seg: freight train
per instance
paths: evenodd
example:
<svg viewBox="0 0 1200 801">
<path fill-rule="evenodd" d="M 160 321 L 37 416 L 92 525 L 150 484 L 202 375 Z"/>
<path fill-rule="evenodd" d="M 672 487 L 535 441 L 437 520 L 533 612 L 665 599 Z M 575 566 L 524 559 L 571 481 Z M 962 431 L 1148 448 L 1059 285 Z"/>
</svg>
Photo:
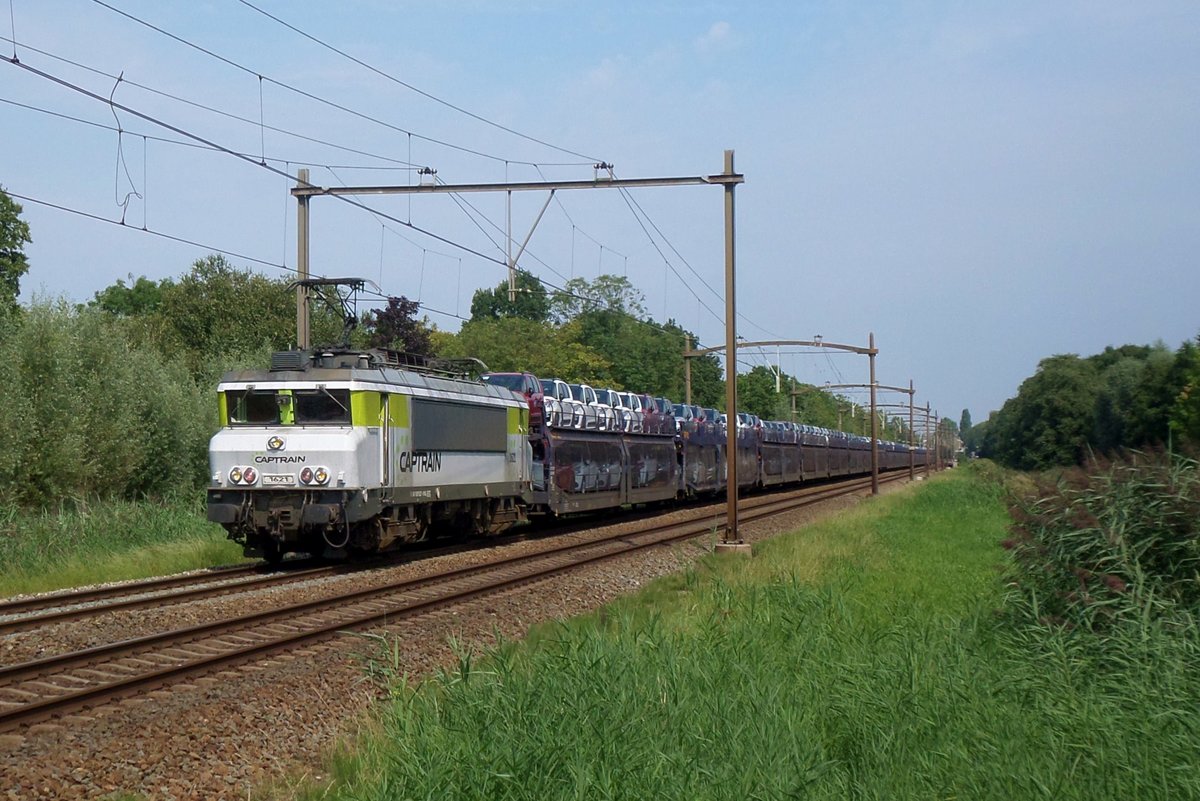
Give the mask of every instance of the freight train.
<svg viewBox="0 0 1200 801">
<path fill-rule="evenodd" d="M 435 537 L 497 534 L 536 515 L 562 515 L 661 502 L 722 491 L 725 485 L 726 437 L 722 421 L 689 415 L 677 420 L 665 399 L 626 393 L 579 394 L 559 380 L 540 381 L 528 374 L 492 374 L 475 381 L 389 351 L 335 348 L 275 352 L 269 369 L 226 373 L 218 387 L 220 429 L 211 440 L 207 514 L 251 555 L 278 562 L 288 551 L 337 556 L 376 552 Z M 739 485 L 749 488 L 870 472 L 870 439 L 808 426 L 759 421 L 745 414 L 736 416 Z M 909 466 L 908 446 L 880 442 L 881 470 Z M 925 450 L 915 449 L 914 462 L 924 464 Z"/>
</svg>

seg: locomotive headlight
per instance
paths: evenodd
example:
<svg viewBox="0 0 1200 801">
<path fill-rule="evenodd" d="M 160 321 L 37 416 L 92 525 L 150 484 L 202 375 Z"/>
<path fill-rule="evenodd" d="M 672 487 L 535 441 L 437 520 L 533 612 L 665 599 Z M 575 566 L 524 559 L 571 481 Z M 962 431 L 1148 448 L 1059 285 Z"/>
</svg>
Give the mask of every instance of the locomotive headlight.
<svg viewBox="0 0 1200 801">
<path fill-rule="evenodd" d="M 318 467 L 314 472 L 313 477 L 316 483 L 320 485 L 324 485 L 328 483 L 330 475 L 326 468 L 322 467 Z"/>
<path fill-rule="evenodd" d="M 302 483 L 306 485 L 312 483 L 314 473 L 311 467 L 305 467 L 300 471 L 299 478 Z"/>
<path fill-rule="evenodd" d="M 231 483 L 236 484 L 241 482 L 243 474 L 241 468 L 235 467 L 229 471 L 229 479 Z"/>
<path fill-rule="evenodd" d="M 247 484 L 254 484 L 257 478 L 257 473 L 255 469 L 251 467 L 248 467 L 243 470 L 242 477 L 243 481 Z"/>
</svg>

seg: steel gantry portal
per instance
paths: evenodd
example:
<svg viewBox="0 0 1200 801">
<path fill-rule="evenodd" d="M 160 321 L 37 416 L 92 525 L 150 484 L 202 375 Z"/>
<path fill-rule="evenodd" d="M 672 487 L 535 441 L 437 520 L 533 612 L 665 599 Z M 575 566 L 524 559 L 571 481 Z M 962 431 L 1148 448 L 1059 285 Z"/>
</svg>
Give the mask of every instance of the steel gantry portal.
<svg viewBox="0 0 1200 801">
<path fill-rule="evenodd" d="M 878 353 L 872 331 L 867 347 L 828 342 L 821 338 L 813 340 L 781 340 L 736 342 L 727 339 L 726 345 L 695 350 L 691 349 L 690 338 L 686 340 L 685 359 L 685 402 L 691 405 L 691 372 L 690 359 L 723 350 L 726 350 L 727 376 L 727 386 L 736 384 L 736 362 L 733 356 L 735 349 L 742 348 L 792 346 L 836 349 L 866 355 L 869 359 L 872 413 L 871 438 L 871 458 L 872 494 L 878 495 L 878 433 L 875 412 L 875 358 Z M 737 461 L 728 457 L 729 453 L 736 453 L 736 396 L 730 393 L 727 397 L 727 416 L 729 433 L 726 463 L 731 464 Z M 733 485 L 733 473 L 727 480 Z M 727 332 L 733 329 L 727 326 Z"/>
<path fill-rule="evenodd" d="M 909 395 L 909 476 L 910 480 L 915 479 L 915 461 L 913 433 L 913 425 L 914 409 L 913 404 L 915 393 L 913 382 L 911 378 L 907 388 L 896 386 L 878 384 L 873 381 L 869 386 L 871 392 L 872 418 L 882 405 L 876 403 L 876 392 L 880 389 L 905 393 Z M 868 385 L 858 384 L 826 384 L 822 389 L 837 389 L 868 388 Z"/>
<path fill-rule="evenodd" d="M 725 150 L 723 170 L 720 174 L 701 176 L 619 179 L 613 175 L 611 164 L 596 164 L 594 180 L 448 184 L 436 182 L 432 170 L 422 171 L 422 177 L 429 176 L 432 180 L 412 185 L 321 187 L 309 183 L 308 169 L 298 170 L 296 186 L 290 191 L 298 202 L 297 291 L 297 341 L 301 349 L 310 347 L 308 296 L 304 281 L 310 277 L 309 251 L 309 201 L 312 197 L 333 196 L 370 210 L 346 196 L 397 194 L 453 194 L 487 192 L 506 192 L 510 197 L 513 191 L 546 191 L 552 194 L 558 190 L 666 187 L 696 185 L 720 186 L 724 189 L 726 338 L 728 344 L 726 397 L 729 408 L 736 408 L 736 354 L 733 344 L 736 340 L 734 189 L 746 179 L 734 171 L 734 150 Z M 742 546 L 737 534 L 736 465 L 736 460 L 730 464 L 726 528 L 722 543 Z M 532 234 L 532 229 L 514 258 L 512 252 L 511 211 L 509 214 L 505 262 L 508 267 L 510 298 L 515 290 L 516 262 Z M 736 431 L 734 427 L 728 441 L 731 448 L 735 442 Z"/>
</svg>

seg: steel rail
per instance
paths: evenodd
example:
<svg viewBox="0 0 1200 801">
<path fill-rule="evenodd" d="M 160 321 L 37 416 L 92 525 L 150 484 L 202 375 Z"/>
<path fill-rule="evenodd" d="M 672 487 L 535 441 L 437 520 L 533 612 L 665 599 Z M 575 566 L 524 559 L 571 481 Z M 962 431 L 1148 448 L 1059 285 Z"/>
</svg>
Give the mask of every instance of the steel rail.
<svg viewBox="0 0 1200 801">
<path fill-rule="evenodd" d="M 321 576 L 369 569 L 364 566 L 342 565 L 325 566 L 271 573 L 243 580 L 214 584 L 210 582 L 222 580 L 227 577 L 210 577 L 204 586 L 194 586 L 197 582 L 181 590 L 157 594 L 137 593 L 137 597 L 114 601 L 100 605 L 68 608 L 0 621 L 0 635 L 8 634 L 40 627 L 54 623 L 78 620 L 110 612 L 163 606 L 167 604 L 222 596 L 260 588 L 316 578 Z"/>
<path fill-rule="evenodd" d="M 0 601 L 0 617 L 43 609 L 84 603 L 143 592 L 148 593 L 180 586 L 221 580 L 238 575 L 251 573 L 263 569 L 265 563 L 261 563 L 238 565 L 210 568 L 202 573 L 193 573 L 140 580 L 96 588 L 63 590 L 12 600 Z"/>
</svg>

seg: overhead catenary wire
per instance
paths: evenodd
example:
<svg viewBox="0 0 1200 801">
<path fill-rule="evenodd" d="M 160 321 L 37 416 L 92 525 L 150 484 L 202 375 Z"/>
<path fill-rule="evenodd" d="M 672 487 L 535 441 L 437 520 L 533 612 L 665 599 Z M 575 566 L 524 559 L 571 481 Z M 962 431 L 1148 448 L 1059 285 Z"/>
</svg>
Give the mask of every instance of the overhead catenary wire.
<svg viewBox="0 0 1200 801">
<path fill-rule="evenodd" d="M 450 193 L 449 197 L 500 253 L 506 253 L 505 247 L 486 231 L 476 218 L 476 215 L 494 229 L 501 236 L 507 238 L 507 233 L 498 225 L 460 193 Z M 570 280 L 564 274 L 540 258 L 532 251 L 526 249 L 524 254 L 541 265 L 564 281 Z M 528 272 L 517 267 L 522 272 Z"/>
<path fill-rule="evenodd" d="M 123 83 L 141 90 L 188 106 L 254 127 L 262 126 L 269 131 L 319 145 L 401 166 L 405 169 L 419 169 L 427 166 L 371 152 L 302 134 L 245 117 L 140 83 L 127 77 L 122 77 Z M 111 80 L 116 80 L 118 76 L 108 72 L 21 42 L 22 48 L 54 60 Z M 295 164 L 308 164 L 304 159 L 288 159 Z M 392 169 L 387 167 L 373 167 L 365 166 L 360 169 Z M 17 59 L 9 59 L 13 63 L 18 63 Z M 0 36 L 5 40 L 16 42 Z"/>
<path fill-rule="evenodd" d="M 707 305 L 689 285 L 666 257 L 645 226 L 638 214 L 634 211 L 634 216 L 662 259 L 664 264 L 676 277 L 687 291 L 695 297 L 698 303 L 719 323 L 724 323 L 724 318 Z M 625 191 L 621 188 L 621 194 L 632 212 L 633 208 Z"/>
<path fill-rule="evenodd" d="M 215 150 L 291 180 L 291 175 L 268 164 L 257 161 L 253 156 L 243 154 L 147 114 L 99 95 L 67 80 L 22 62 L 9 60 L 10 64 L 97 101 L 129 113 L 145 121 L 206 145 Z M 333 197 L 354 207 L 421 233 L 426 236 L 495 264 L 507 267 L 506 262 L 454 241 L 407 221 L 395 217 L 344 195 L 333 195 Z M 596 303 L 597 299 L 579 295 L 568 291 L 524 270 L 520 270 L 549 288 L 568 296 Z"/>
<path fill-rule="evenodd" d="M 318 164 L 307 160 L 291 158 L 285 160 L 273 157 L 266 157 L 264 148 L 264 152 L 254 155 L 233 150 L 233 149 L 208 143 L 207 141 L 194 136 L 191 137 L 198 140 L 201 144 L 184 143 L 164 137 L 154 137 L 157 139 L 174 144 L 186 145 L 214 150 L 232 155 L 236 155 L 249 162 L 258 164 L 260 166 L 267 166 L 264 162 L 268 161 L 300 165 L 309 165 L 318 167 L 329 166 Z M 200 108 L 204 110 L 231 118 L 249 125 L 253 125 L 260 128 L 264 124 L 260 116 L 260 120 L 252 120 L 201 104 L 195 103 L 186 99 L 150 88 L 124 78 L 121 76 L 116 76 L 116 80 L 121 81 L 132 86 L 136 86 L 141 89 L 162 95 L 174 100 Z M 265 126 L 270 130 L 282 133 L 291 136 L 329 146 L 347 150 L 353 152 L 372 158 L 377 158 L 383 160 L 389 160 L 394 163 L 403 165 L 403 169 L 415 169 L 416 165 L 410 162 L 405 162 L 376 154 L 367 153 L 353 148 L 345 148 L 334 143 L 327 142 L 298 134 L 294 132 L 272 126 Z M 437 235 L 413 225 L 410 222 L 397 219 L 371 208 L 365 204 L 357 201 L 352 201 L 346 198 L 341 198 L 371 213 L 377 215 L 377 220 L 380 216 L 426 234 L 446 243 L 486 259 L 485 255 L 447 239 L 438 237 Z M 54 59 L 62 61 L 97 74 L 103 75 L 107 77 L 112 77 L 110 74 L 65 58 L 52 54 L 47 51 L 33 50 Z M 647 236 L 649 243 L 655 247 L 659 252 L 665 263 L 670 267 L 672 272 L 682 281 L 683 279 L 670 263 L 644 225 L 639 218 L 639 224 L 642 225 L 643 231 Z M 627 266 L 628 256 L 613 248 L 609 247 L 582 229 L 579 229 L 580 233 L 595 243 L 601 248 L 608 249 L 620 256 L 624 259 Z M 529 256 L 563 280 L 567 280 L 567 277 L 533 253 L 528 253 Z M 461 207 L 464 203 L 494 228 L 500 231 L 499 227 L 486 216 L 464 199 L 460 199 L 457 201 Z M 721 318 L 714 313 L 711 308 L 704 304 L 691 288 L 685 280 L 684 285 L 696 298 L 698 302 L 705 306 L 708 311 L 719 321 Z M 512 163 L 532 166 L 540 172 L 540 166 L 551 166 L 543 162 L 541 163 L 514 161 Z M 355 169 L 372 169 L 372 167 L 368 166 L 350 165 Z M 89 121 L 72 118 L 85 124 L 98 125 L 100 124 Z M 560 200 L 559 205 L 569 220 L 571 216 L 567 213 Z M 110 108 L 126 108 L 118 104 L 110 104 Z M 93 0 L 106 8 L 113 8 L 105 3 Z M 494 246 L 500 247 L 493 238 L 488 237 Z M 547 282 L 543 282 L 549 287 L 562 290 Z M 132 16 L 122 12 L 118 9 L 112 9 L 125 16 Z M 164 31 L 159 31 L 173 38 L 179 38 Z M 487 259 L 499 263 L 507 263 L 496 259 Z M 541 279 L 531 273 L 525 272 L 540 281 Z M 48 74 L 38 70 L 34 72 L 48 76 Z M 160 122 L 149 117 L 149 119 L 157 124 Z M 241 67 L 244 71 L 251 72 L 248 68 Z M 53 112 L 47 111 L 46 113 L 57 115 L 57 112 Z M 26 67 L 28 66 L 15 61 L 20 66 Z M 211 54 L 217 58 L 222 58 L 215 54 Z M 463 210 L 470 218 L 471 215 Z M 69 118 L 69 115 L 60 115 Z M 181 132 L 185 135 L 190 135 L 185 132 Z M 648 220 L 652 226 L 653 221 Z M 406 132 L 411 136 L 412 132 Z M 140 134 L 147 137 L 150 135 Z M 654 226 L 657 231 L 658 226 Z M 669 240 L 666 244 L 670 245 Z M 478 222 L 474 221 L 477 226 Z M 256 74 L 256 77 L 261 77 Z"/>
<path fill-rule="evenodd" d="M 422 96 L 473 119 L 515 136 L 559 152 L 585 159 L 590 163 L 602 161 L 599 157 L 590 156 L 568 148 L 562 147 L 526 134 L 472 112 L 398 78 L 344 51 L 260 8 L 247 0 L 239 0 L 242 4 L 313 42 L 361 66 L 382 77 Z M 570 165 L 553 165 L 556 166 L 578 166 L 574 163 Z"/>
<path fill-rule="evenodd" d="M 337 102 L 320 96 L 283 81 L 271 77 L 132 14 L 101 0 L 92 0 L 92 2 L 174 41 L 204 54 L 245 74 L 347 114 L 397 132 L 402 133 L 432 144 L 493 161 L 533 165 L 539 163 L 504 157 L 422 134 L 348 107 Z"/>
<path fill-rule="evenodd" d="M 679 251 L 658 227 L 628 189 L 621 188 L 621 192 L 626 195 L 627 203 L 631 204 L 631 212 L 635 207 L 659 236 L 687 268 L 716 299 L 723 300 L 724 296 L 711 286 Z M 737 317 L 743 322 L 775 339 L 782 339 L 779 335 L 764 328 L 743 314 L 738 312 Z"/>
<path fill-rule="evenodd" d="M 91 91 L 52 74 L 18 61 L 10 61 L 11 64 L 92 99 L 107 104 L 178 134 L 210 146 L 221 152 L 276 174 L 290 177 L 284 172 L 268 164 L 260 163 L 252 157 L 241 154 L 236 151 L 149 115 L 101 96 Z M 336 198 L 352 206 L 378 214 L 396 223 L 417 231 L 436 240 L 477 256 L 492 263 L 505 264 L 503 262 L 459 243 L 383 212 L 371 209 L 362 203 L 344 195 L 332 195 Z"/>
<path fill-rule="evenodd" d="M 251 154 L 239 152 L 230 148 L 217 144 L 177 127 L 164 122 L 152 116 L 138 112 L 131 108 L 123 104 L 117 103 L 111 98 L 106 100 L 98 95 L 74 84 L 66 80 L 53 75 L 49 73 L 20 62 L 14 58 L 10 62 L 29 71 L 34 74 L 52 81 L 85 95 L 100 102 L 105 102 L 114 113 L 118 109 L 125 111 L 154 124 L 175 132 L 192 139 L 199 144 L 192 146 L 203 147 L 237 157 L 248 162 L 267 169 L 283 176 L 290 180 L 291 176 L 286 173 L 272 167 L 266 163 L 268 160 L 288 164 L 310 164 L 313 162 L 298 159 L 290 160 L 283 160 L 272 157 L 269 160 L 265 153 L 265 146 L 259 154 Z M 507 264 L 505 262 L 495 258 L 490 258 L 485 254 L 462 244 L 441 236 L 418 226 L 414 225 L 409 221 L 401 220 L 393 216 L 372 208 L 363 203 L 339 196 L 339 199 L 376 216 L 377 219 L 386 219 L 449 245 L 464 252 L 469 253 L 490 262 L 498 264 Z M 596 302 L 595 298 L 588 297 L 565 291 L 562 287 L 558 287 L 553 284 L 542 279 L 526 270 L 522 269 L 521 271 L 550 288 L 568 295 L 574 297 L 591 302 Z M 261 126 L 263 122 L 261 119 L 256 121 L 229 115 L 241 121 L 252 125 Z M 565 280 L 565 276 L 543 261 L 534 257 L 538 261 L 552 271 L 557 275 Z M 160 140 L 174 144 L 192 144 L 190 143 L 182 143 L 177 140 L 173 140 L 162 137 L 154 137 L 155 140 Z M 392 159 L 394 163 L 405 164 L 407 169 L 415 166 L 408 162 L 402 162 Z M 657 245 L 649 235 L 643 225 L 643 231 L 647 233 L 647 237 L 657 250 Z M 530 164 L 536 167 L 539 163 L 515 161 L 512 163 L 523 164 Z M 351 165 L 351 168 L 358 169 L 372 169 L 367 166 Z M 490 225 L 496 227 L 494 223 L 484 215 L 479 215 L 487 220 Z M 100 71 L 87 67 L 82 68 L 101 74 L 105 74 Z M 367 153 L 366 155 L 373 158 L 387 158 L 372 154 Z M 87 124 L 96 125 L 100 124 L 74 118 Z M 145 139 L 150 139 L 150 134 L 138 134 Z M 598 241 L 585 232 L 581 232 L 594 241 Z M 288 131 L 281 131 L 290 135 L 297 135 L 292 132 Z M 124 76 L 117 76 L 117 81 L 122 81 Z M 124 82 L 132 85 L 136 85 L 132 82 L 124 79 Z M 618 252 L 627 262 L 628 257 Z M 678 278 L 678 273 L 672 266 L 672 272 L 675 272 Z M 105 7 L 112 8 L 104 3 L 99 3 Z M 216 113 L 225 113 L 218 110 L 212 110 Z M 77 64 L 77 62 L 71 62 L 66 59 L 67 63 Z M 117 132 L 121 134 L 121 130 L 118 126 Z M 58 112 L 46 112 L 56 115 Z M 322 143 L 337 147 L 331 143 Z M 663 256 L 666 263 L 671 266 L 664 256 Z M 720 318 L 714 314 L 714 317 L 719 320 Z M 52 58 L 59 58 L 59 57 L 51 55 Z M 118 13 L 125 13 L 115 9 Z M 282 129 L 270 128 L 273 130 L 280 130 Z M 329 166 L 327 165 L 313 165 L 316 166 Z M 602 243 L 600 247 L 606 247 Z M 708 309 L 710 313 L 713 313 L 711 309 Z M 660 255 L 663 255 L 660 248 Z M 67 115 L 57 115 L 59 116 L 69 116 Z M 302 136 L 299 138 L 308 138 Z M 322 140 L 313 140 L 320 142 Z M 203 107 L 207 109 L 210 107 Z"/>
<path fill-rule="evenodd" d="M 5 193 L 17 200 L 42 206 L 127 230 L 198 248 L 210 252 L 232 257 L 255 264 L 280 270 L 298 276 L 298 270 L 287 265 L 256 257 L 221 247 L 146 227 L 139 227 L 64 205 L 36 198 L 6 189 Z M 462 320 L 468 319 L 457 314 L 444 311 L 418 302 L 421 308 L 433 313 Z M 388 300 L 394 296 L 381 292 L 364 291 L 363 293 L 382 300 Z"/>
<path fill-rule="evenodd" d="M 220 149 L 199 143 L 123 129 L 110 125 L 0 97 L 0 103 L 6 104 L 83 125 L 115 133 L 123 133 L 142 138 L 149 141 L 180 147 L 221 153 Z M 269 156 L 262 160 L 276 163 L 326 169 L 388 171 L 397 171 L 410 172 L 419 169 L 413 166 L 336 165 L 332 165 L 291 157 Z M 235 151 L 239 156 L 250 158 L 256 155 L 240 151 Z"/>
</svg>

